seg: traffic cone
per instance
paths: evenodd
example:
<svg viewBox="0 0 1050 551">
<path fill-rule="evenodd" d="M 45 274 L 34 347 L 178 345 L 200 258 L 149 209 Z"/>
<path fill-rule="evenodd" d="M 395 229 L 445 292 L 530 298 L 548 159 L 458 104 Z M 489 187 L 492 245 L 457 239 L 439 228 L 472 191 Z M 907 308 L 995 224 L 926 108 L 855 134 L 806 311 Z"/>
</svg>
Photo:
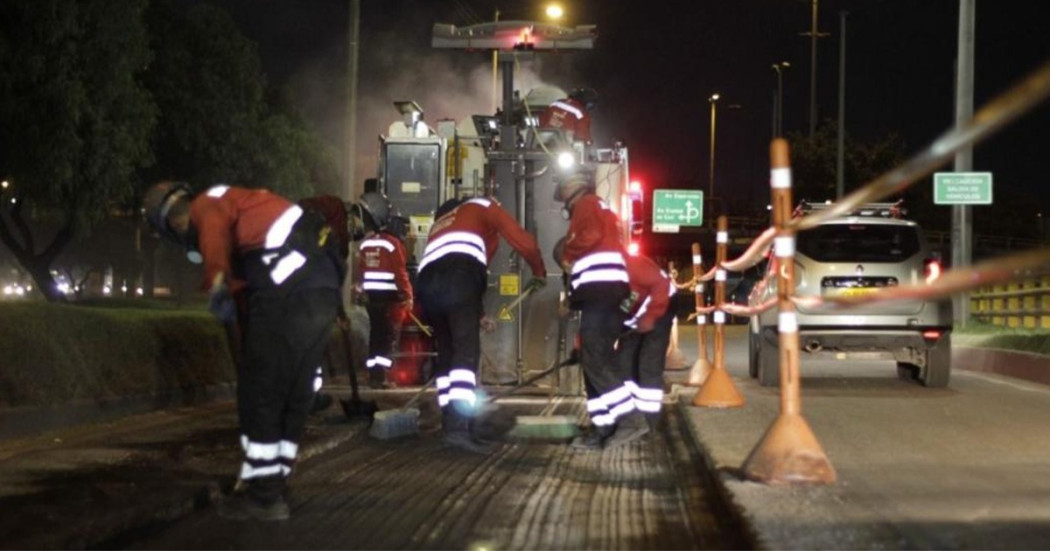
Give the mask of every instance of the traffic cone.
<svg viewBox="0 0 1050 551">
<path fill-rule="evenodd" d="M 679 371 L 687 369 L 691 367 L 678 347 L 678 326 L 677 317 L 674 317 L 672 325 L 670 343 L 665 358 L 665 370 L 672 371 Z"/>
<path fill-rule="evenodd" d="M 706 338 L 707 328 L 705 315 L 698 315 L 697 320 L 698 356 L 691 369 L 688 381 L 688 386 L 699 387 L 703 385 L 708 378 L 712 370 L 712 366 L 707 357 L 707 345 Z"/>
</svg>

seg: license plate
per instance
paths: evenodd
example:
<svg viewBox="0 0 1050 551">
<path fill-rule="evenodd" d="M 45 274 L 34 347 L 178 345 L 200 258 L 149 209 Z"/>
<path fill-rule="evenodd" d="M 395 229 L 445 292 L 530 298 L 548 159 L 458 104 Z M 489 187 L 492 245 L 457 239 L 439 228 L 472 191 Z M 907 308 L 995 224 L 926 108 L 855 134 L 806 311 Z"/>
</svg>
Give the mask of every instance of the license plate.
<svg viewBox="0 0 1050 551">
<path fill-rule="evenodd" d="M 876 292 L 880 288 L 874 287 L 855 287 L 849 288 L 840 289 L 837 294 L 840 296 L 860 296 L 870 294 Z"/>
</svg>

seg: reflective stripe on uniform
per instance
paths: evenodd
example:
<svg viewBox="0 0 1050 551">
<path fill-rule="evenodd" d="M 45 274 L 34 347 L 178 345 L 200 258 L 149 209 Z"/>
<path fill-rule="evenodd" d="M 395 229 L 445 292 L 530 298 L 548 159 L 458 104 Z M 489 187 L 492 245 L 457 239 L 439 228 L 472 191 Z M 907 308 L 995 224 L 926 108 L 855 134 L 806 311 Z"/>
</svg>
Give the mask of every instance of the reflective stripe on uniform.
<svg viewBox="0 0 1050 551">
<path fill-rule="evenodd" d="M 664 393 L 662 388 L 647 388 L 638 386 L 631 381 L 630 385 L 634 400 L 635 407 L 640 411 L 647 413 L 658 413 L 661 409 Z"/>
<path fill-rule="evenodd" d="M 469 232 L 450 232 L 428 243 L 418 269 L 421 273 L 426 265 L 447 255 L 457 253 L 469 255 L 479 261 L 483 266 L 487 266 L 487 253 L 484 241 L 480 236 Z"/>
<path fill-rule="evenodd" d="M 572 279 L 571 284 L 574 291 L 581 285 L 599 282 L 621 282 L 625 283 L 629 282 L 625 261 L 621 253 L 608 251 L 588 255 L 575 262 L 572 267 Z"/>
<path fill-rule="evenodd" d="M 395 246 L 387 240 L 379 239 L 367 239 L 362 241 L 359 247 L 361 249 L 372 247 L 377 247 L 385 249 L 391 252 L 395 252 Z"/>
<path fill-rule="evenodd" d="M 266 249 L 276 249 L 284 245 L 294 226 L 301 216 L 303 212 L 301 208 L 296 205 L 292 205 L 281 214 L 271 225 L 267 232 L 264 245 Z"/>
<path fill-rule="evenodd" d="M 563 110 L 568 112 L 572 114 L 578 119 L 582 119 L 584 115 L 582 111 L 574 106 L 564 102 L 560 101 L 556 101 L 552 103 L 551 102 L 550 107 L 555 107 Z"/>
</svg>

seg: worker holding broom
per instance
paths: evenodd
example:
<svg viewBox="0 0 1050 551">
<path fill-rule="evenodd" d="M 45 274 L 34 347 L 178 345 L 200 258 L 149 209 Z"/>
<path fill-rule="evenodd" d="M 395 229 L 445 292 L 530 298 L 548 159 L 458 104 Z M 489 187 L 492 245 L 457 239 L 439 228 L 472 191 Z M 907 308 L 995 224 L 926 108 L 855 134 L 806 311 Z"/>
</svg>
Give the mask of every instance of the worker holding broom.
<svg viewBox="0 0 1050 551">
<path fill-rule="evenodd" d="M 366 297 L 366 307 L 370 321 L 369 354 L 366 363 L 370 386 L 376 389 L 389 388 L 390 384 L 388 375 L 393 363 L 393 355 L 403 322 L 413 309 L 413 292 L 406 269 L 407 255 L 401 237 L 391 230 L 391 221 L 397 216 L 392 205 L 385 195 L 374 191 L 364 193 L 352 208 L 356 216 L 360 218 L 367 232 L 360 244 L 358 252 L 355 289 L 359 289 Z"/>
<path fill-rule="evenodd" d="M 330 230 L 323 218 L 269 191 L 217 185 L 194 197 L 187 186 L 163 181 L 147 190 L 143 204 L 148 220 L 161 236 L 188 249 L 190 259 L 204 262 L 204 288 L 209 294 L 209 310 L 226 324 L 236 316 L 231 286 L 240 281 L 246 288 L 248 310 L 243 339 L 243 356 L 238 365 L 237 398 L 244 458 L 240 473 L 245 489 L 220 503 L 219 514 L 230 519 L 286 520 L 291 513 L 286 498 L 287 480 L 297 457 L 298 445 L 314 396 L 313 375 L 320 364 L 340 299 L 339 286 L 345 266 L 328 241 Z"/>
<path fill-rule="evenodd" d="M 618 218 L 608 205 L 595 194 L 596 186 L 592 172 L 582 169 L 557 181 L 555 199 L 563 202 L 570 222 L 561 257 L 563 267 L 571 273 L 569 295 L 570 308 L 581 311 L 580 331 L 582 364 L 587 396 L 587 407 L 593 429 L 571 442 L 574 447 L 586 449 L 601 449 L 617 430 L 617 419 L 633 410 L 634 404 L 630 389 L 625 385 L 626 375 L 621 373 L 616 355 L 615 344 L 625 317 L 619 306 L 629 293 L 628 277 Z"/>
<path fill-rule="evenodd" d="M 476 393 L 478 364 L 480 353 L 480 324 L 484 313 L 482 300 L 487 286 L 487 266 L 497 249 L 500 235 L 516 250 L 529 265 L 533 276 L 526 289 L 542 287 L 545 283 L 546 271 L 536 240 L 528 233 L 492 198 L 479 197 L 462 200 L 450 200 L 438 208 L 419 267 L 416 290 L 425 318 L 433 328 L 437 351 L 435 373 L 445 442 L 468 451 L 486 453 L 490 446 L 478 437 L 474 425 L 481 403 Z"/>
<path fill-rule="evenodd" d="M 624 322 L 625 333 L 621 334 L 618 343 L 618 355 L 621 373 L 626 374 L 625 385 L 630 389 L 635 408 L 619 420 L 619 428 L 607 445 L 622 445 L 644 435 L 650 430 L 655 430 L 659 420 L 663 397 L 663 378 L 666 352 L 669 343 L 674 315 L 673 309 L 669 308 L 670 298 L 676 291 L 674 282 L 653 260 L 640 255 L 630 256 L 626 258 L 631 293 L 620 308 L 630 317 Z"/>
</svg>

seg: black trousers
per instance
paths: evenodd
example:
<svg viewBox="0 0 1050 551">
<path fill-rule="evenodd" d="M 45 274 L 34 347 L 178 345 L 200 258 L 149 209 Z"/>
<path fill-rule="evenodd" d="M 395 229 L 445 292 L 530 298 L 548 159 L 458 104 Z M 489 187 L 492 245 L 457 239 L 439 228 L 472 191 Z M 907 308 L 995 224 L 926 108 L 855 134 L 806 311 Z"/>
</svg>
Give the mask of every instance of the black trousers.
<svg viewBox="0 0 1050 551">
<path fill-rule="evenodd" d="M 378 357 L 387 362 L 392 360 L 392 355 L 400 329 L 399 324 L 395 322 L 395 315 L 400 315 L 399 301 L 395 292 L 369 292 L 366 308 L 369 318 L 370 333 L 369 338 L 369 369 L 388 369 L 392 366 L 387 363 L 377 364 L 374 360 Z"/>
<path fill-rule="evenodd" d="M 628 291 L 627 285 L 622 283 L 591 283 L 580 287 L 588 287 L 585 300 L 576 299 L 573 304 L 581 313 L 580 331 L 581 345 L 581 358 L 588 401 L 588 408 L 592 421 L 597 425 L 609 424 L 600 419 L 613 405 L 606 400 L 612 392 L 623 385 L 628 375 L 621 371 L 615 346 L 622 329 L 625 315 L 620 306 Z M 624 401 L 618 397 L 617 402 Z"/>
<path fill-rule="evenodd" d="M 674 311 L 669 307 L 667 312 L 657 320 L 652 331 L 643 334 L 632 331 L 620 339 L 618 353 L 621 373 L 626 374 L 627 379 L 635 383 L 634 399 L 637 409 L 647 414 L 658 414 L 661 408 L 663 391 L 665 359 L 670 340 L 670 334 L 674 318 Z"/>
<path fill-rule="evenodd" d="M 238 405 L 245 459 L 240 476 L 247 482 L 249 495 L 262 502 L 272 502 L 280 497 L 297 455 L 299 442 L 315 395 L 313 385 L 315 371 L 321 363 L 340 300 L 338 290 L 334 288 L 306 288 L 290 292 L 280 286 L 251 291 L 249 298 L 248 321 L 244 337 L 244 358 L 239 367 Z"/>
<path fill-rule="evenodd" d="M 436 377 L 447 377 L 453 369 L 469 370 L 476 375 L 480 356 L 480 319 L 483 314 L 483 297 L 486 287 L 486 269 L 476 260 L 466 255 L 450 254 L 426 266 L 417 279 L 416 294 L 422 306 L 425 319 L 433 328 L 437 356 L 434 371 Z M 473 392 L 474 384 L 463 384 L 462 388 Z M 442 389 L 439 384 L 439 401 L 442 400 Z"/>
</svg>

